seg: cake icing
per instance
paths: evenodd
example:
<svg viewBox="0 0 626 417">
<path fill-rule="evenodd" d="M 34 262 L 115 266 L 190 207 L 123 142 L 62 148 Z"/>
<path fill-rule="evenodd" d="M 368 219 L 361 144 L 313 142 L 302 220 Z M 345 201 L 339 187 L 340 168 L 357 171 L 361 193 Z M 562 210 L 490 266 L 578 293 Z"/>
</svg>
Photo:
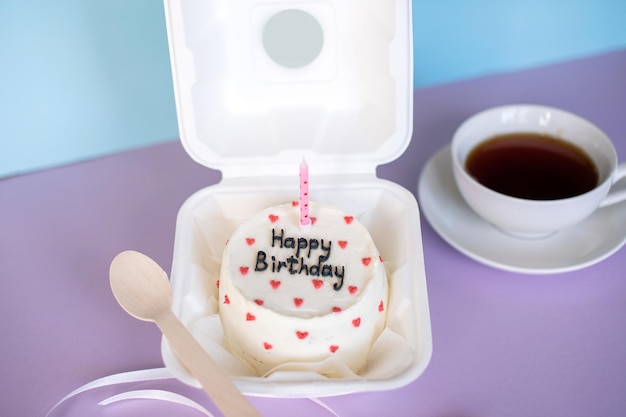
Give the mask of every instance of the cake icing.
<svg viewBox="0 0 626 417">
<path fill-rule="evenodd" d="M 369 349 L 384 327 L 387 313 L 388 282 L 382 259 L 367 229 L 354 217 L 326 204 L 310 202 L 310 215 L 313 226 L 308 230 L 300 230 L 298 202 L 263 209 L 241 224 L 228 241 L 224 253 L 219 282 L 219 312 L 228 349 L 235 355 L 249 363 L 259 375 L 266 375 L 276 367 L 288 363 L 311 363 L 335 357 L 357 374 L 365 367 Z M 333 371 L 327 369 L 323 373 L 332 376 Z"/>
</svg>

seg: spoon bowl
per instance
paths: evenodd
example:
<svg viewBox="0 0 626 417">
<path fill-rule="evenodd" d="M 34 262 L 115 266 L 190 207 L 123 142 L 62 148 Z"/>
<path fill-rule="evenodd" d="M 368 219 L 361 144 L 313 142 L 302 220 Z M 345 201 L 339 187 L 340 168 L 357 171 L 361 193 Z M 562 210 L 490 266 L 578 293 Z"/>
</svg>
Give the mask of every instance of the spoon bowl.
<svg viewBox="0 0 626 417">
<path fill-rule="evenodd" d="M 167 274 L 157 263 L 147 256 L 141 253 L 133 251 L 125 251 L 115 257 L 110 268 L 110 285 L 114 295 L 124 310 L 132 316 L 138 319 L 148 321 L 154 321 L 157 316 L 171 309 L 172 293 Z"/>
</svg>

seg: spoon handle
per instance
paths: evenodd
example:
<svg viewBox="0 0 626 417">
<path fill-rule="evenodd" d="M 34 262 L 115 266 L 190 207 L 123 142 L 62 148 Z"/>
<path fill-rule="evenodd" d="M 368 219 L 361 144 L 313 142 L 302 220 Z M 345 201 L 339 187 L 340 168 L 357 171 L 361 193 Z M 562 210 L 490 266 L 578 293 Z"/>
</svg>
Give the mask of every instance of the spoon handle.
<svg viewBox="0 0 626 417">
<path fill-rule="evenodd" d="M 230 379 L 212 359 L 173 312 L 167 310 L 156 318 L 155 322 L 167 339 L 174 352 L 188 370 L 193 370 L 193 375 L 200 383 L 205 391 L 226 417 L 262 417 L 258 412 Z"/>
</svg>

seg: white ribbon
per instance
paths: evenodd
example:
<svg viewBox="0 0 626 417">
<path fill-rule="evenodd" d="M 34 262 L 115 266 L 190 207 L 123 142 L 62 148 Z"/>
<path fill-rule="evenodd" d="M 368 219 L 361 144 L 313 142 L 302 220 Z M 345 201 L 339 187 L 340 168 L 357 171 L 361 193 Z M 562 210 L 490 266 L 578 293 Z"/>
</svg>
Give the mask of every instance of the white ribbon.
<svg viewBox="0 0 626 417">
<path fill-rule="evenodd" d="M 98 403 L 98 405 L 105 406 L 122 400 L 143 399 L 148 399 L 172 402 L 178 404 L 192 408 L 202 413 L 208 417 L 214 417 L 213 414 L 196 402 L 182 395 L 168 391 L 162 390 L 138 390 L 134 391 L 128 391 L 108 398 Z"/>
<path fill-rule="evenodd" d="M 334 410 L 318 398 L 308 398 L 308 399 L 326 410 L 336 417 L 340 417 Z"/>
<path fill-rule="evenodd" d="M 133 371 L 111 375 L 92 381 L 76 389 L 68 394 L 53 406 L 46 415 L 46 417 L 50 417 L 55 409 L 68 400 L 84 392 L 95 389 L 110 386 L 121 384 L 137 382 L 153 381 L 173 378 L 170 372 L 165 368 L 155 368 L 153 369 Z"/>
<path fill-rule="evenodd" d="M 130 383 L 156 381 L 174 378 L 166 368 L 156 368 L 152 369 L 140 370 L 115 374 L 94 380 L 74 390 L 65 396 L 50 409 L 45 417 L 51 417 L 56 409 L 62 404 L 74 397 L 86 392 L 94 389 Z M 214 417 L 214 415 L 201 405 L 186 396 L 166 390 L 150 389 L 148 390 L 130 390 L 107 398 L 99 402 L 98 405 L 103 406 L 126 400 L 143 399 L 165 401 L 192 408 L 202 413 L 208 417 Z M 318 398 L 306 398 L 335 416 L 340 417 L 334 410 Z"/>
</svg>

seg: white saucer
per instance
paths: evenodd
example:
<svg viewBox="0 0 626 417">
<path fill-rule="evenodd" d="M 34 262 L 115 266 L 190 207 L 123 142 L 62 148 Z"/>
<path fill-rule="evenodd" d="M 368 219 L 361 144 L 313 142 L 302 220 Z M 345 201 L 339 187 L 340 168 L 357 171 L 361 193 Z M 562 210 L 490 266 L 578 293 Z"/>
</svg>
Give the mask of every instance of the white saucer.
<svg viewBox="0 0 626 417">
<path fill-rule="evenodd" d="M 603 260 L 618 250 L 626 241 L 626 202 L 618 203 L 598 210 L 591 216 L 576 226 L 565 229 L 547 238 L 538 240 L 526 240 L 513 237 L 500 231 L 482 219 L 467 205 L 458 191 L 452 173 L 450 147 L 446 146 L 435 154 L 427 163 L 421 174 L 418 186 L 418 195 L 421 211 L 437 233 L 453 247 L 473 259 L 496 268 L 522 273 L 539 274 L 559 273 L 583 268 Z"/>
</svg>

